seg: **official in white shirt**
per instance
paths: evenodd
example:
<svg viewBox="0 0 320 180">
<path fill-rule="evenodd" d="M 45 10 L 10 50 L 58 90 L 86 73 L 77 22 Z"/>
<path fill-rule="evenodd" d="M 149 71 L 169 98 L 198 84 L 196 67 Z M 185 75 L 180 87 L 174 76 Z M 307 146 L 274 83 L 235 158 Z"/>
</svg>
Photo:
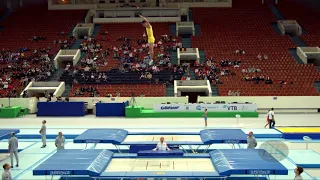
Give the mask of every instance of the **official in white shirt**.
<svg viewBox="0 0 320 180">
<path fill-rule="evenodd" d="M 12 180 L 12 178 L 11 174 L 9 170 L 10 170 L 10 165 L 7 163 L 6 162 L 3 166 L 4 172 L 3 170 L 2 176 L 2 180 Z"/>
<path fill-rule="evenodd" d="M 274 128 L 275 124 L 274 109 L 273 107 L 268 113 L 270 124 L 269 122 L 269 126 L 270 130 L 272 128 Z"/>
<path fill-rule="evenodd" d="M 160 151 L 164 151 L 168 150 L 169 151 L 170 150 L 167 144 L 167 143 L 164 142 L 164 137 L 162 137 L 161 136 L 160 141 L 157 145 L 155 149 L 152 149 L 156 151 L 156 150 Z"/>
<path fill-rule="evenodd" d="M 41 135 L 42 142 L 43 144 L 41 148 L 45 148 L 46 146 L 46 120 L 43 120 L 42 122 L 42 126 L 39 132 Z"/>
<path fill-rule="evenodd" d="M 297 166 L 294 170 L 295 176 L 294 180 L 303 180 L 302 176 L 300 175 L 303 173 L 304 169 L 301 167 Z"/>
<path fill-rule="evenodd" d="M 14 132 L 10 133 L 10 135 L 11 136 L 9 140 L 8 141 L 8 149 L 10 154 L 11 164 L 11 168 L 13 168 L 13 155 L 15 156 L 16 162 L 16 167 L 19 167 L 18 149 L 18 140 L 15 136 Z"/>
<path fill-rule="evenodd" d="M 63 132 L 59 132 L 58 136 L 55 140 L 55 146 L 57 147 L 57 151 L 58 150 L 64 149 L 65 139 L 65 138 L 62 133 Z"/>
</svg>

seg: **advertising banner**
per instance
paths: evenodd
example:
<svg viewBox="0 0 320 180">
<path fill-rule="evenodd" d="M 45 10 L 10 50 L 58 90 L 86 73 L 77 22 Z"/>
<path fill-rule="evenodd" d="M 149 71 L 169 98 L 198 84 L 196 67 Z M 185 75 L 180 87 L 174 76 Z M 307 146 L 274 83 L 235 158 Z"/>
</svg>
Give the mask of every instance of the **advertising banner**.
<svg viewBox="0 0 320 180">
<path fill-rule="evenodd" d="M 206 109 L 210 112 L 226 112 L 230 111 L 247 112 L 256 112 L 257 110 L 257 105 L 255 104 L 240 104 L 236 103 L 238 104 L 154 104 L 154 112 L 200 112 L 205 110 Z"/>
</svg>

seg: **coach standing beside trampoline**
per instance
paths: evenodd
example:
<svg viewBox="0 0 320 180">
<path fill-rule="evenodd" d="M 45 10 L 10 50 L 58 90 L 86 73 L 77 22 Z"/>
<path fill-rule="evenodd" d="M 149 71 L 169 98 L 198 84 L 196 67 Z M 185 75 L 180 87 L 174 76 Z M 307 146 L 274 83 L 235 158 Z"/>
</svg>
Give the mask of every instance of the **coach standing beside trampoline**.
<svg viewBox="0 0 320 180">
<path fill-rule="evenodd" d="M 253 132 L 251 132 L 253 131 L 249 132 L 247 139 L 247 149 L 255 149 L 256 145 L 257 147 L 257 142 L 254 136 L 253 137 Z"/>
<path fill-rule="evenodd" d="M 13 168 L 13 156 L 15 156 L 16 162 L 16 167 L 19 167 L 18 149 L 18 140 L 15 136 L 15 133 L 13 132 L 11 133 L 10 134 L 10 139 L 8 141 L 9 147 L 8 147 L 10 155 L 11 164 L 11 168 Z"/>
<path fill-rule="evenodd" d="M 55 140 L 55 145 L 57 148 L 57 150 L 65 149 L 64 146 L 65 142 L 65 138 L 62 133 L 63 132 L 59 132 L 58 136 Z"/>
<path fill-rule="evenodd" d="M 41 135 L 42 142 L 43 144 L 41 148 L 45 148 L 46 146 L 46 120 L 43 120 L 42 122 L 42 126 L 39 132 Z"/>
</svg>

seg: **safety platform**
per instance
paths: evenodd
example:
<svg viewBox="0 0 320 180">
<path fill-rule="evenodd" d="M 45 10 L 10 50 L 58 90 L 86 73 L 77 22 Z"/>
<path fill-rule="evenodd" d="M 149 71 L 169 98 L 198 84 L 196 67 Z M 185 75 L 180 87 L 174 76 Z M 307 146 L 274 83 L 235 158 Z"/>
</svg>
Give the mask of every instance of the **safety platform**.
<svg viewBox="0 0 320 180">
<path fill-rule="evenodd" d="M 320 127 L 277 127 L 276 129 L 283 134 L 283 138 L 288 139 L 303 139 L 304 136 L 307 136 L 313 139 L 320 139 Z"/>
<path fill-rule="evenodd" d="M 297 166 L 300 166 L 304 168 L 320 168 L 320 154 L 315 151 L 311 150 L 290 150 L 289 155 L 288 153 L 288 158 L 292 160 Z"/>
<path fill-rule="evenodd" d="M 119 145 L 130 146 L 129 153 L 136 153 L 142 150 L 149 150 L 153 149 L 161 136 L 154 140 L 154 135 L 144 135 L 144 138 L 141 139 L 141 135 L 127 135 L 130 133 L 128 131 L 121 129 L 89 129 L 74 139 L 73 143 L 96 143 L 94 144 L 103 143 L 110 143 L 115 145 L 119 153 L 121 153 L 121 149 Z M 196 151 L 191 148 L 191 145 L 196 145 L 199 147 L 195 149 L 197 150 L 201 145 L 205 145 L 206 147 L 204 152 L 206 152 L 212 144 L 231 144 L 234 149 L 236 145 L 247 143 L 247 135 L 240 129 L 210 129 L 206 130 L 201 130 L 198 135 L 187 135 L 181 134 L 181 136 L 185 136 L 185 138 L 173 138 L 178 134 L 172 135 L 165 135 L 172 138 L 167 139 L 166 142 L 170 148 L 175 149 L 183 146 L 184 145 L 188 145 L 192 151 Z M 140 136 L 140 140 L 138 141 L 133 139 L 137 139 L 137 136 Z M 132 141 L 128 141 L 129 138 Z"/>
<path fill-rule="evenodd" d="M 136 156 L 136 154 L 115 154 L 106 150 L 63 150 L 59 151 L 41 164 L 33 170 L 33 175 L 42 176 L 48 175 L 70 177 L 77 175 L 89 176 L 99 178 L 157 178 L 201 178 L 208 178 L 219 177 L 224 178 L 233 175 L 287 175 L 288 171 L 281 163 L 276 160 L 267 152 L 263 150 L 247 150 L 230 149 L 226 150 L 218 150 L 212 151 L 208 154 L 189 154 L 186 156 L 162 156 L 151 158 Z M 153 153 L 164 153 L 155 150 Z"/>
<path fill-rule="evenodd" d="M 135 135 L 135 137 L 142 136 L 152 135 L 167 136 L 165 135 L 172 136 L 178 136 L 182 135 L 187 136 L 187 135 L 194 136 L 198 136 L 198 138 L 200 134 L 200 130 L 195 130 L 195 129 L 187 131 L 176 130 L 169 129 L 160 131 L 156 130 L 153 130 L 143 129 L 143 131 L 140 130 L 138 131 L 134 129 L 130 129 L 128 133 L 128 137 L 126 138 L 124 142 L 127 141 L 132 141 L 129 137 Z M 245 134 L 247 134 L 251 131 L 253 132 L 255 137 L 258 138 L 282 138 L 282 133 L 275 129 L 263 129 L 259 128 L 259 129 L 254 128 L 250 129 L 251 128 L 244 128 L 246 129 L 241 129 Z M 16 136 L 20 139 L 41 139 L 41 135 L 36 131 L 33 129 L 21 129 L 19 134 Z M 68 139 L 74 139 L 87 130 L 86 128 L 80 129 L 76 128 L 78 129 L 65 129 L 63 132 L 65 138 Z M 47 129 L 47 139 L 54 139 L 57 137 L 57 133 L 60 129 Z M 225 129 L 238 129 L 240 128 L 222 128 Z M 150 142 L 153 139 L 151 138 Z M 136 139 L 138 138 L 133 138 Z M 169 140 L 168 138 L 167 141 Z"/>
</svg>

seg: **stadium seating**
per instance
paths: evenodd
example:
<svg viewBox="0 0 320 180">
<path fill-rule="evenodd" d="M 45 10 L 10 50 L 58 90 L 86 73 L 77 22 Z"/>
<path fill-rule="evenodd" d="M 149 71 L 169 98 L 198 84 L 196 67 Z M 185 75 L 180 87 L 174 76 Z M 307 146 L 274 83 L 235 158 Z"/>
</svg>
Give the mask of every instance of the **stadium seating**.
<svg viewBox="0 0 320 180">
<path fill-rule="evenodd" d="M 299 65 L 288 52 L 288 48 L 294 48 L 295 44 L 286 36 L 277 35 L 272 28 L 271 23 L 277 21 L 268 7 L 260 4 L 259 1 L 249 1 L 251 3 L 235 4 L 233 8 L 192 8 L 195 23 L 200 24 L 201 35 L 192 38 L 192 46 L 205 50 L 207 57 L 213 56 L 216 66 L 221 68 L 219 62 L 222 60 L 239 60 L 242 62 L 239 68 L 229 66 L 228 69 L 236 73 L 236 76 L 227 76 L 221 77 L 222 84 L 217 85 L 219 90 L 219 95 L 228 95 L 229 90 L 235 91 L 239 90 L 241 95 L 260 96 L 272 95 L 276 96 L 315 95 L 319 95 L 313 86 L 313 82 L 320 78 L 316 68 L 312 65 Z M 259 76 L 270 77 L 274 84 L 266 84 L 263 82 L 256 84 L 252 81 L 248 82 L 243 79 L 246 74 L 249 76 Z M 241 73 L 242 69 L 251 68 L 253 67 L 261 69 L 261 73 Z M 257 56 L 259 53 L 268 55 L 268 60 L 258 60 Z M 245 51 L 245 55 L 235 54 L 235 51 L 241 49 Z M 285 81 L 289 84 L 280 85 L 279 81 Z"/>
<path fill-rule="evenodd" d="M 6 69 L 6 72 L 11 73 L 14 75 L 18 75 L 21 71 L 17 70 L 13 70 L 10 66 L 22 66 L 22 61 L 27 60 L 31 68 L 40 68 L 44 66 L 43 62 L 38 62 L 34 61 L 34 58 L 39 57 L 41 53 L 36 56 L 32 53 L 36 48 L 38 51 L 41 49 L 50 47 L 51 51 L 48 53 L 50 57 L 55 54 L 60 48 L 61 44 L 53 44 L 54 39 L 63 41 L 68 39 L 68 34 L 77 23 L 81 22 L 87 11 L 83 10 L 53 11 L 48 10 L 46 6 L 32 6 L 18 9 L 2 22 L 0 24 L 3 28 L 0 32 L 0 50 L 9 50 L 14 53 L 22 48 L 26 48 L 29 50 L 16 56 L 21 59 L 13 63 L 2 61 L 0 67 Z M 15 89 L 19 95 L 23 87 L 18 77 L 12 75 L 8 90 Z M 41 37 L 45 38 L 43 40 L 35 41 L 32 40 L 33 36 Z M 8 96 L 7 92 L 10 92 L 6 89 L 0 91 L 2 96 Z M 4 74 L 1 73 L 2 79 Z M 61 32 L 65 32 L 65 34 L 61 34 Z"/>
<path fill-rule="evenodd" d="M 82 18 L 86 15 L 86 11 L 82 10 L 55 11 L 47 10 L 47 7 L 40 7 L 36 6 L 36 7 L 23 8 L 18 10 L 11 15 L 1 24 L 5 28 L 0 33 L 0 48 L 9 49 L 13 51 L 20 49 L 18 48 L 26 47 L 31 50 L 42 48 L 52 47 L 51 48 L 54 54 L 56 52 L 61 48 L 58 44 L 54 45 L 53 42 L 55 40 L 60 40 L 64 41 L 67 37 L 67 35 L 72 29 L 77 23 L 81 22 Z M 45 40 L 36 41 L 32 41 L 32 36 L 40 36 L 45 38 Z M 60 35 L 61 32 L 65 32 L 66 35 Z"/>
<path fill-rule="evenodd" d="M 319 8 L 319 4 L 314 5 L 312 2 L 300 1 L 281 0 L 277 6 L 277 7 L 281 12 L 283 16 L 287 19 L 292 19 L 297 20 L 298 23 L 305 29 L 307 33 L 301 36 L 304 42 L 309 46 L 320 46 L 320 34 L 319 30 L 320 28 L 319 21 L 320 13 Z"/>
<path fill-rule="evenodd" d="M 99 83 L 93 82 L 92 83 L 96 83 L 97 89 L 99 89 L 106 86 L 102 83 L 113 84 L 142 84 L 149 83 L 149 85 L 143 85 L 139 86 L 146 96 L 164 96 L 166 91 L 162 92 L 163 88 L 165 91 L 165 86 L 160 89 L 160 92 L 156 91 L 149 91 L 148 87 L 152 87 L 156 90 L 159 86 L 154 84 L 156 78 L 160 84 L 166 83 L 171 75 L 177 79 L 180 79 L 182 75 L 174 73 L 165 66 L 160 66 L 160 72 L 152 74 L 152 79 L 140 79 L 141 74 L 140 72 L 136 72 L 118 73 L 118 67 L 120 62 L 117 58 L 113 58 L 112 54 L 104 57 L 108 63 L 108 66 L 103 66 L 102 62 L 98 61 L 99 68 L 99 72 L 105 73 L 108 77 L 108 81 Z M 140 23 L 111 23 L 107 24 L 102 24 L 99 32 L 95 38 L 102 48 L 102 51 L 96 55 L 101 55 L 101 53 L 106 51 L 108 48 L 112 50 L 114 46 L 118 48 L 124 44 L 124 41 L 119 40 L 120 37 L 124 37 L 129 38 L 132 43 L 132 47 L 139 49 L 139 46 L 137 42 L 138 39 L 143 39 L 143 33 L 146 31 Z M 169 23 L 152 23 L 156 40 L 157 43 L 163 34 L 169 34 Z M 65 72 L 60 79 L 69 83 L 70 83 L 75 79 L 81 84 L 86 84 L 90 83 L 85 81 L 80 74 L 73 77 L 69 75 L 69 73 Z M 115 93 L 121 91 L 121 85 L 112 85 L 112 92 L 109 93 Z M 155 47 L 155 55 L 163 52 L 159 47 Z M 138 59 L 143 59 L 148 53 L 140 53 Z M 167 43 L 163 42 L 163 46 L 171 46 L 171 43 Z M 83 39 L 82 44 L 88 44 L 89 42 Z M 120 96 L 129 95 L 126 93 L 122 92 Z M 119 57 L 124 57 L 123 52 L 121 52 Z M 91 72 L 88 72 L 84 75 L 87 76 L 91 74 Z M 174 37 L 178 41 L 180 41 L 180 38 Z M 88 52 L 85 57 L 90 57 Z M 74 90 L 70 94 L 71 97 L 74 93 Z M 82 69 L 85 67 L 83 66 L 78 69 Z M 109 34 L 105 34 L 106 31 Z"/>
<path fill-rule="evenodd" d="M 119 92 L 121 97 L 130 97 L 133 93 L 137 96 L 139 96 L 143 94 L 144 96 L 157 97 L 165 96 L 166 92 L 166 88 L 165 85 L 161 84 L 156 85 L 156 84 L 108 84 L 103 85 L 99 84 L 95 84 L 89 85 L 90 84 L 82 85 L 78 84 L 73 86 L 72 91 L 70 94 L 70 97 L 74 96 L 75 91 L 80 88 L 83 87 L 87 89 L 87 88 L 91 87 L 96 88 L 97 91 L 101 97 L 107 97 L 110 93 L 114 98 Z M 90 97 L 90 92 L 86 92 L 82 94 L 84 95 L 77 95 L 77 97 Z"/>
</svg>

